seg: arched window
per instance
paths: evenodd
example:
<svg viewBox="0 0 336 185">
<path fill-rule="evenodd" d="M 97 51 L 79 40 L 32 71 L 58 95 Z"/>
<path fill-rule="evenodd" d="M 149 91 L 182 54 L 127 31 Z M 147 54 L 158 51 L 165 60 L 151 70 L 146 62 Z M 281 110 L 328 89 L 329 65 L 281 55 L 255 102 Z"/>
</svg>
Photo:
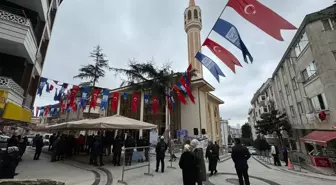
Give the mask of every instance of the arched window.
<svg viewBox="0 0 336 185">
<path fill-rule="evenodd" d="M 197 20 L 198 16 L 198 12 L 195 8 L 194 11 L 194 18 L 196 18 Z"/>
<path fill-rule="evenodd" d="M 190 20 L 192 15 L 191 14 L 191 10 L 189 10 L 188 13 L 188 20 Z"/>
<path fill-rule="evenodd" d="M 201 17 L 201 12 L 199 12 L 199 16 Z"/>
</svg>

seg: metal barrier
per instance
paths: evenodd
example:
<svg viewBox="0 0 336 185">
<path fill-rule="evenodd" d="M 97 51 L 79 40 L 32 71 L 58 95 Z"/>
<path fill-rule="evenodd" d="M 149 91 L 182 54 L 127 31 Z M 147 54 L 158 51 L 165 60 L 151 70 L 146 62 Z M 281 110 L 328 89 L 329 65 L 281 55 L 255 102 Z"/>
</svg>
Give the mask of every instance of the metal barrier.
<svg viewBox="0 0 336 185">
<path fill-rule="evenodd" d="M 144 167 L 148 167 L 148 172 L 143 174 L 149 176 L 154 176 L 154 175 L 150 173 L 150 163 L 151 165 L 150 160 L 151 162 L 150 157 L 149 151 L 148 154 L 148 160 L 147 164 L 142 165 L 133 167 L 125 168 L 126 151 L 127 150 L 141 149 L 145 149 L 146 151 L 146 149 L 150 150 L 150 146 L 145 146 L 147 147 L 131 147 L 125 148 L 123 149 L 124 153 L 123 162 L 122 171 L 122 175 L 121 180 L 118 180 L 118 182 L 122 184 L 127 185 L 127 182 L 124 181 L 124 177 L 125 171 L 127 171 L 140 168 Z"/>
</svg>

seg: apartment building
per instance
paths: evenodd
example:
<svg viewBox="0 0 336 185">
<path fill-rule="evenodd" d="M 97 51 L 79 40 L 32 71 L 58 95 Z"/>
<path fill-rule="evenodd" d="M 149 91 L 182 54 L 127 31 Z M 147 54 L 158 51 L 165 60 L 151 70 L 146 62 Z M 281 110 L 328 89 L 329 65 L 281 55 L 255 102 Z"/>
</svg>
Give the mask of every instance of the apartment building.
<svg viewBox="0 0 336 185">
<path fill-rule="evenodd" d="M 268 111 L 268 105 L 263 103 L 261 108 L 259 103 L 264 99 L 267 100 L 267 94 L 261 89 L 269 89 L 268 95 L 272 94 L 277 110 L 286 112 L 289 120 L 293 128 L 293 132 L 297 146 L 301 151 L 306 152 L 306 144 L 301 138 L 308 135 L 314 130 L 328 131 L 324 134 L 328 134 L 335 129 L 336 121 L 336 27 L 336 15 L 335 17 L 336 4 L 320 11 L 306 15 L 298 30 L 275 70 L 272 76 L 255 94 L 251 102 L 252 107 L 249 111 L 249 115 L 251 122 L 260 119 L 260 114 Z"/>
<path fill-rule="evenodd" d="M 31 123 L 32 110 L 40 78 L 43 68 L 48 46 L 51 36 L 57 10 L 63 0 L 1 0 L 0 3 L 0 95 L 2 100 L 0 104 L 0 121 L 1 125 L 15 123 Z"/>
<path fill-rule="evenodd" d="M 252 133 L 253 139 L 256 139 L 257 137 L 256 131 L 255 127 L 256 121 L 261 120 L 260 116 L 264 113 L 269 113 L 271 108 L 271 104 L 273 101 L 276 109 L 277 102 L 276 104 L 276 99 L 274 94 L 273 85 L 273 81 L 270 77 L 266 82 L 262 84 L 262 85 L 256 92 L 253 96 L 253 97 L 250 103 L 251 103 L 251 107 L 248 112 L 248 122 L 250 125 L 252 129 Z"/>
</svg>

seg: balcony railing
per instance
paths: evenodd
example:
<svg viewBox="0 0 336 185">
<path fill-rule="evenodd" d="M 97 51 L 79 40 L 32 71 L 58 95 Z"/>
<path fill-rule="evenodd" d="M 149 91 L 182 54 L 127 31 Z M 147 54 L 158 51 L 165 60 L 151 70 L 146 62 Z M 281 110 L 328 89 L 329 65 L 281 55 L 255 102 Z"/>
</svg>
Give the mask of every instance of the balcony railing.
<svg viewBox="0 0 336 185">
<path fill-rule="evenodd" d="M 20 15 L 25 15 L 23 10 L 23 13 L 19 13 L 22 11 L 17 11 L 18 14 L 12 13 L 10 13 L 14 11 L 9 11 L 7 7 L 6 9 L 2 6 L 0 6 L 0 19 L 12 22 L 13 23 L 19 24 L 22 25 L 29 27 L 30 30 L 33 35 L 34 35 L 33 38 L 35 44 L 37 47 L 37 42 L 35 37 L 35 33 L 31 23 L 30 19 Z"/>
<path fill-rule="evenodd" d="M 21 96 L 25 95 L 24 94 L 24 89 L 11 79 L 11 78 L 0 76 L 0 88 L 11 90 L 13 91 Z"/>
</svg>

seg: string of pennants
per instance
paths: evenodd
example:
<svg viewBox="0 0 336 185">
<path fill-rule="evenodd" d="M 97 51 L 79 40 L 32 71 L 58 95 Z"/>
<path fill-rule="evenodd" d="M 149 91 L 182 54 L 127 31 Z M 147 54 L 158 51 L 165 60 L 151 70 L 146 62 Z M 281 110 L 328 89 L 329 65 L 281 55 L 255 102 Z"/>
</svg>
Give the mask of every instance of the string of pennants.
<svg viewBox="0 0 336 185">
<path fill-rule="evenodd" d="M 248 63 L 248 59 L 252 64 L 253 58 L 243 41 L 241 36 L 238 30 L 234 25 L 227 21 L 221 18 L 222 15 L 226 7 L 231 7 L 237 13 L 251 23 L 275 39 L 280 41 L 284 41 L 281 35 L 281 29 L 292 30 L 297 29 L 296 27 L 280 16 L 275 12 L 256 0 L 229 0 L 227 4 L 224 8 L 215 24 L 203 43 L 202 47 L 205 46 L 215 55 L 231 70 L 235 73 L 235 66 L 242 66 L 238 59 L 229 51 L 216 42 L 209 38 L 211 32 L 215 32 L 222 37 L 223 37 L 236 47 L 241 50 L 245 62 Z M 196 53 L 195 58 L 200 61 L 200 63 L 208 69 L 217 80 L 219 83 L 219 76 L 226 77 L 218 65 L 210 58 L 199 51 Z"/>
<path fill-rule="evenodd" d="M 35 115 L 36 117 L 49 116 L 57 116 L 66 112 L 72 111 L 76 113 L 77 109 L 87 109 L 87 103 L 89 100 L 89 107 L 95 109 L 97 105 L 98 96 L 101 97 L 100 110 L 107 110 L 108 106 L 108 100 L 110 92 L 110 89 L 94 88 L 91 94 L 91 97 L 88 96 L 89 92 L 89 87 L 83 87 L 81 88 L 77 85 L 71 85 L 68 83 L 64 83 L 57 80 L 49 79 L 45 77 L 41 77 L 39 86 L 37 91 L 37 95 L 41 96 L 44 92 L 49 93 L 54 93 L 53 100 L 59 102 L 58 104 L 39 107 L 36 107 Z M 193 95 L 190 87 L 191 81 L 191 75 L 190 73 L 193 66 L 189 65 L 183 76 L 179 80 L 168 92 L 168 94 L 166 97 L 166 104 L 170 112 L 176 106 L 176 102 L 174 98 L 174 94 L 176 93 L 177 97 L 183 104 L 187 104 L 186 96 L 188 96 L 193 103 L 195 103 L 195 99 Z M 131 94 L 125 92 L 113 92 L 112 94 L 111 109 L 113 112 L 117 112 L 119 97 L 123 96 L 123 99 L 126 100 L 131 96 L 132 100 L 132 110 L 136 112 L 137 110 L 140 97 L 140 92 L 135 92 Z M 148 110 L 154 114 L 157 114 L 159 109 L 159 98 L 156 96 L 151 96 L 147 94 L 144 94 L 144 102 L 145 106 Z M 77 95 L 79 92 L 81 95 L 79 98 Z"/>
</svg>

